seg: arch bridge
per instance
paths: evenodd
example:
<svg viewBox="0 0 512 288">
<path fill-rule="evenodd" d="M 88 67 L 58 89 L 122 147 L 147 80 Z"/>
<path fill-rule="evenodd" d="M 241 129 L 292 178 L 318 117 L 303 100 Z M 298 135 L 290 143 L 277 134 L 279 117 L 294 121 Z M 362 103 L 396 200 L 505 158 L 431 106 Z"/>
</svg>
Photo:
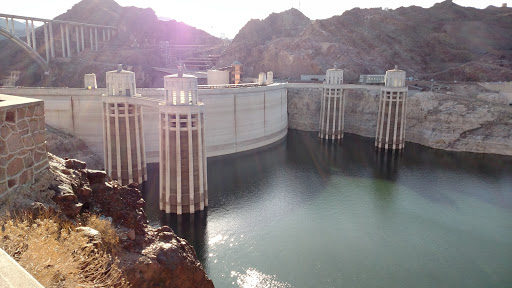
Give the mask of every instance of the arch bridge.
<svg viewBox="0 0 512 288">
<path fill-rule="evenodd" d="M 4 36 L 15 43 L 28 53 L 44 70 L 46 75 L 50 72 L 49 63 L 58 57 L 56 49 L 60 48 L 60 52 L 63 58 L 69 58 L 75 53 L 77 54 L 86 49 L 86 46 L 90 46 L 90 51 L 98 51 L 98 47 L 100 42 L 98 38 L 98 31 L 102 34 L 102 42 L 109 41 L 118 27 L 68 21 L 47 19 L 32 17 L 4 14 L 0 14 L 0 19 L 5 18 L 5 28 L 0 28 L 0 35 Z M 20 30 L 15 27 L 16 22 L 21 23 L 25 22 L 25 35 L 20 37 L 15 33 Z M 43 33 L 36 33 L 36 27 L 33 22 L 42 22 Z M 57 30 L 57 36 L 53 31 Z M 60 47 L 56 47 L 59 43 Z"/>
</svg>

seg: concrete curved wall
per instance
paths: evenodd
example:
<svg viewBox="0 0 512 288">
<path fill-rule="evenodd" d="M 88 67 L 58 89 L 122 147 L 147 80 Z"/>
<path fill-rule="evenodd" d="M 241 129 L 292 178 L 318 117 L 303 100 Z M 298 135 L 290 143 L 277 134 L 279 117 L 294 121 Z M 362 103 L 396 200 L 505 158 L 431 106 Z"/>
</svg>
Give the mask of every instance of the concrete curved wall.
<svg viewBox="0 0 512 288">
<path fill-rule="evenodd" d="M 280 139 L 286 135 L 288 126 L 287 113 L 287 90 L 285 85 L 271 85 L 263 87 L 237 88 L 199 90 L 199 98 L 205 105 L 205 132 L 207 155 L 214 156 L 244 151 L 264 146 Z"/>
<path fill-rule="evenodd" d="M 287 109 L 287 92 L 286 85 L 273 84 L 268 86 L 236 88 L 212 89 L 199 89 L 198 94 L 199 101 L 205 103 L 205 132 L 207 157 L 217 156 L 244 151 L 265 146 L 281 139 L 286 136 L 288 126 Z M 80 138 L 99 156 L 103 158 L 103 149 L 101 105 L 102 101 L 100 95 L 107 93 L 105 88 L 90 90 L 75 88 L 1 88 L 0 93 L 5 94 L 41 99 L 45 101 L 45 109 L 46 123 L 51 126 Z M 143 113 L 147 163 L 157 163 L 159 158 L 158 110 L 153 107 L 143 107 Z M 136 90 L 144 97 L 149 97 L 163 100 L 164 88 L 140 88 Z"/>
</svg>

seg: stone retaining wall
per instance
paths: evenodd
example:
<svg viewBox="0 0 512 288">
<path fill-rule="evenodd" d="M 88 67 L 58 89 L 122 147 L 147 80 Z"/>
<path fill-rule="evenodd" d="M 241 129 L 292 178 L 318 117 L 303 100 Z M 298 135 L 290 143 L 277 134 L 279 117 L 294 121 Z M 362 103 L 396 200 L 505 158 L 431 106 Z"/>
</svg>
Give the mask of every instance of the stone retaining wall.
<svg viewBox="0 0 512 288">
<path fill-rule="evenodd" d="M 31 185 L 40 172 L 48 168 L 48 161 L 46 145 L 46 131 L 44 112 L 44 102 L 40 100 L 4 95 L 0 95 L 0 199 L 15 188 L 22 185 Z"/>
</svg>

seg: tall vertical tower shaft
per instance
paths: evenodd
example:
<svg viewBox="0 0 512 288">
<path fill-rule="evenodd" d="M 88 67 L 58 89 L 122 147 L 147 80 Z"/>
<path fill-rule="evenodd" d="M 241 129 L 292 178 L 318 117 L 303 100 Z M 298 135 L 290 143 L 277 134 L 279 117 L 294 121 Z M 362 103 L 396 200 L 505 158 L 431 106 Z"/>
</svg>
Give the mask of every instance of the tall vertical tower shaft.
<svg viewBox="0 0 512 288">
<path fill-rule="evenodd" d="M 339 140 L 343 139 L 344 115 L 344 111 L 345 101 L 344 92 L 342 88 L 343 80 L 343 70 L 335 68 L 327 70 L 326 75 L 326 81 L 323 86 L 323 90 L 321 102 L 319 137 L 325 139 Z"/>
<path fill-rule="evenodd" d="M 232 76 L 232 84 L 240 84 L 241 80 L 242 68 L 242 63 L 236 60 L 230 65 L 233 67 Z"/>
<path fill-rule="evenodd" d="M 208 204 L 206 157 L 204 130 L 203 104 L 197 101 L 197 80 L 195 76 L 179 74 L 164 77 L 165 103 L 161 104 L 159 109 L 160 137 L 160 209 L 168 213 L 174 213 L 178 214 L 189 213 L 204 209 Z"/>
<path fill-rule="evenodd" d="M 376 138 L 375 146 L 379 149 L 404 149 L 405 137 L 406 113 L 408 88 L 405 85 L 405 71 L 400 70 L 395 66 L 395 70 L 387 70 L 385 78 L 385 86 L 382 87 L 379 102 L 379 109 L 377 121 Z"/>
<path fill-rule="evenodd" d="M 103 124 L 104 158 L 105 170 L 110 177 L 124 185 L 134 182 L 141 183 L 147 180 L 147 175 L 145 151 L 144 147 L 143 118 L 141 107 L 130 103 L 131 95 L 136 95 L 135 80 L 135 73 L 123 70 L 118 66 L 118 70 L 106 72 L 107 94 L 103 96 Z"/>
</svg>

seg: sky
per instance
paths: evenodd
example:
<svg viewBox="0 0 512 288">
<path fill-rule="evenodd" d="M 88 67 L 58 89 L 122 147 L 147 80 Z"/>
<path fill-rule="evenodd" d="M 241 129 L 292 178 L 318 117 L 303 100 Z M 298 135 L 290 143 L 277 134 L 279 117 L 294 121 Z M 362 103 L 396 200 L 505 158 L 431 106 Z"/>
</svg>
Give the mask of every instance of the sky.
<svg viewBox="0 0 512 288">
<path fill-rule="evenodd" d="M 427 8 L 442 0 L 413 1 L 409 0 L 362 0 L 354 1 L 332 0 L 258 0 L 254 1 L 214 0 L 185 0 L 181 1 L 169 0 L 114 0 L 122 6 L 134 6 L 142 8 L 152 8 L 157 16 L 174 19 L 208 32 L 215 36 L 233 38 L 244 25 L 251 19 L 263 19 L 272 13 L 285 11 L 293 7 L 298 9 L 310 19 L 325 19 L 342 13 L 355 7 L 366 8 L 373 8 L 380 7 L 393 9 L 403 6 L 419 6 Z M 0 6 L 0 13 L 51 19 L 65 12 L 81 0 L 17 0 L 13 1 L 3 0 Z M 479 8 L 484 8 L 491 5 L 500 7 L 507 0 L 453 0 L 457 5 Z"/>
</svg>

